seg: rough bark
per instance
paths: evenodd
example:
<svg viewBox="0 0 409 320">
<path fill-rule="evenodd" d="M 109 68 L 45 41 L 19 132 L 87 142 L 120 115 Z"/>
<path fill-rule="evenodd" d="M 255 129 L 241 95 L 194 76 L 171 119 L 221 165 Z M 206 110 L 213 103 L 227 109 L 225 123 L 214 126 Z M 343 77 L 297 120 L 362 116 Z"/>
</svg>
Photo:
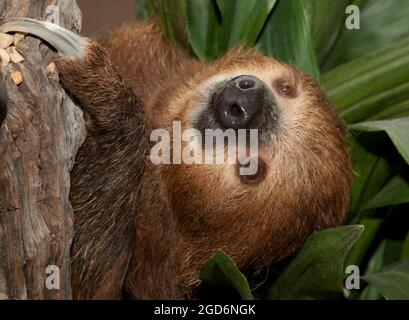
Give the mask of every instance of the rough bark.
<svg viewBox="0 0 409 320">
<path fill-rule="evenodd" d="M 69 202 L 70 174 L 76 154 L 85 137 L 85 131 L 81 110 L 73 103 L 60 86 L 57 74 L 45 71 L 56 53 L 38 39 L 28 36 L 17 47 L 18 51 L 25 57 L 25 61 L 0 68 L 1 100 L 7 104 L 7 115 L 0 129 L 0 299 L 71 299 L 69 255 L 73 232 L 72 223 L 72 209 Z M 0 0 L 0 23 L 10 17 L 23 16 L 45 20 L 47 6 L 54 5 L 59 7 L 61 25 L 78 33 L 81 23 L 81 12 L 74 0 Z M 51 264 L 60 268 L 60 289 L 46 289 L 46 270 Z M 11 71 L 19 70 L 23 77 L 23 82 L 17 86 L 11 79 Z"/>
</svg>

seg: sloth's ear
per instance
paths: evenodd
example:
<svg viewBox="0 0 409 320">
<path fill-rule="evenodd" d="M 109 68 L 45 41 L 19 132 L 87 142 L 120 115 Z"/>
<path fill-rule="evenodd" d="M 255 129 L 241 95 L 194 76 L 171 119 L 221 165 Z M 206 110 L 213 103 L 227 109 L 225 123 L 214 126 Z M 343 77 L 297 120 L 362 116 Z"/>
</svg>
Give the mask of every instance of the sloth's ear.
<svg viewBox="0 0 409 320">
<path fill-rule="evenodd" d="M 43 21 L 27 18 L 14 18 L 6 21 L 0 26 L 0 32 L 4 33 L 13 32 L 21 32 L 31 34 L 38 37 L 48 43 L 53 47 L 61 54 L 68 57 L 83 60 L 85 55 L 84 49 L 89 42 L 89 40 L 53 23 L 47 21 Z"/>
<path fill-rule="evenodd" d="M 5 81 L 3 76 L 0 73 L 0 128 L 7 115 L 7 99 L 8 101 L 7 93 L 7 89 Z"/>
</svg>

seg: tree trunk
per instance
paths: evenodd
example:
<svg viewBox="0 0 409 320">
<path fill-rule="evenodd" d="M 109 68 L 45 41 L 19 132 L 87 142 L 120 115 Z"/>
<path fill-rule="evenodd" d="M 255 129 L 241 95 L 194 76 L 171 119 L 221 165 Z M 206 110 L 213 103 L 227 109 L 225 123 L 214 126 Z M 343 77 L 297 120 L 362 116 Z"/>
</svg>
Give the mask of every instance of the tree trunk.
<svg viewBox="0 0 409 320">
<path fill-rule="evenodd" d="M 0 299 L 71 299 L 70 270 L 70 261 L 69 256 L 73 233 L 72 208 L 69 202 L 70 174 L 77 151 L 85 138 L 85 130 L 81 111 L 64 92 L 59 83 L 57 74 L 50 64 L 56 55 L 49 47 L 36 38 L 28 36 L 15 47 L 26 60 L 20 63 L 12 63 L 0 68 L 0 108 L 7 106 L 7 114 L 2 124 L 0 113 Z M 78 33 L 81 25 L 81 13 L 75 0 L 0 0 L 0 24 L 8 18 L 22 16 L 45 20 L 51 12 L 58 15 L 60 25 Z M 12 71 L 20 71 L 23 81 L 17 85 L 12 80 Z"/>
</svg>

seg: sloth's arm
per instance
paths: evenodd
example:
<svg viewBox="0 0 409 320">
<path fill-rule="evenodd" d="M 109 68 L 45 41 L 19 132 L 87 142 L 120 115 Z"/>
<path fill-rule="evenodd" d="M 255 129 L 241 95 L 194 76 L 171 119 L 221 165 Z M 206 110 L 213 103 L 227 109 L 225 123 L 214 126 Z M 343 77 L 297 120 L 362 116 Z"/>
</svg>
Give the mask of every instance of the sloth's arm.
<svg viewBox="0 0 409 320">
<path fill-rule="evenodd" d="M 142 104 L 134 92 L 130 85 L 125 82 L 111 62 L 104 48 L 94 42 L 90 42 L 84 49 L 84 56 L 83 60 L 62 57 L 56 60 L 57 69 L 59 73 L 60 79 L 64 87 L 79 103 L 88 118 L 100 133 L 120 135 L 127 135 L 132 133 L 144 121 L 143 114 L 144 113 Z"/>
<path fill-rule="evenodd" d="M 104 48 L 96 43 L 81 37 L 65 29 L 49 23 L 19 17 L 0 27 L 0 31 L 5 32 L 18 31 L 33 34 L 51 44 L 60 54 L 56 63 L 62 85 L 77 101 L 83 111 L 87 130 L 87 138 L 77 155 L 75 167 L 71 175 L 71 187 L 70 198 L 74 211 L 74 239 L 71 253 L 72 285 L 74 297 L 83 299 L 120 298 L 124 279 L 132 252 L 134 237 L 134 223 L 139 185 L 144 166 L 146 148 L 143 106 L 133 90 L 118 73 L 115 67 L 111 62 Z"/>
<path fill-rule="evenodd" d="M 83 61 L 61 58 L 56 62 L 62 84 L 78 101 L 83 110 L 86 121 L 87 135 L 86 141 L 79 151 L 71 178 L 72 187 L 70 196 L 75 215 L 74 230 L 75 234 L 72 250 L 72 283 L 74 297 L 84 299 L 105 299 L 120 298 L 124 280 L 133 250 L 135 225 L 139 186 L 144 166 L 146 148 L 143 107 L 133 91 L 117 72 L 103 48 L 94 42 L 86 47 Z"/>
</svg>

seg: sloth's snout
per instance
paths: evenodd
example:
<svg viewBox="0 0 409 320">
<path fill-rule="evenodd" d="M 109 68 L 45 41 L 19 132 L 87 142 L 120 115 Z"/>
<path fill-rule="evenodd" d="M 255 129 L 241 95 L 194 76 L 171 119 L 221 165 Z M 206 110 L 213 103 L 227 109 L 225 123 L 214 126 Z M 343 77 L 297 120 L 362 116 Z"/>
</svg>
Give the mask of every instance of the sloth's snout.
<svg viewBox="0 0 409 320">
<path fill-rule="evenodd" d="M 213 95 L 212 106 L 215 111 L 217 120 L 219 121 L 222 127 L 235 129 L 246 128 L 253 126 L 257 127 L 258 116 L 262 111 L 266 98 L 266 87 L 262 81 L 254 76 L 243 75 L 230 80 Z"/>
</svg>

